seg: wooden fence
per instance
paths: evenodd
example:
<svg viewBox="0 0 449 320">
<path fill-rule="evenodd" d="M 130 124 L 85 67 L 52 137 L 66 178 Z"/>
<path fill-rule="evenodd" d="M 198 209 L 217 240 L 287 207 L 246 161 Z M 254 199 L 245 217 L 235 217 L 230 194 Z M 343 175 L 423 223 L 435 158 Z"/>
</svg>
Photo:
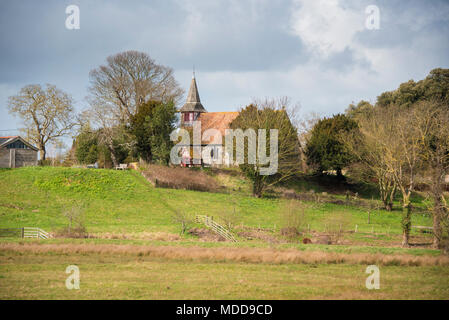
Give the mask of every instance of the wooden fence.
<svg viewBox="0 0 449 320">
<path fill-rule="evenodd" d="M 19 237 L 23 238 L 23 236 L 24 228 L 0 228 L 0 237 Z"/>
<path fill-rule="evenodd" d="M 51 238 L 51 235 L 45 231 L 39 228 L 25 227 L 21 228 L 0 228 L 0 237 L 12 237 L 31 238 L 46 239 Z"/>
<path fill-rule="evenodd" d="M 210 217 L 206 215 L 197 215 L 195 220 L 199 223 L 203 223 L 213 231 L 224 238 L 228 240 L 233 242 L 237 242 L 237 241 L 231 232 L 229 231 L 224 227 L 213 220 L 213 217 Z"/>
</svg>

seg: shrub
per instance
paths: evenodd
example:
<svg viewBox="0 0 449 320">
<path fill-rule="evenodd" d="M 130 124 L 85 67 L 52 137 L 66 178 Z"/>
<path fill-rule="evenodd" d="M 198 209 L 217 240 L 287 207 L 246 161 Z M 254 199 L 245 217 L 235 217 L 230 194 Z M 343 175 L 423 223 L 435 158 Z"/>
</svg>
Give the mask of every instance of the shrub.
<svg viewBox="0 0 449 320">
<path fill-rule="evenodd" d="M 296 239 L 305 231 L 307 224 L 307 218 L 305 212 L 306 206 L 304 203 L 291 200 L 284 205 L 281 209 L 281 220 L 282 226 L 280 231 L 282 235 L 290 239 L 291 240 Z"/>
<path fill-rule="evenodd" d="M 88 236 L 86 228 L 84 222 L 84 212 L 83 203 L 75 201 L 74 203 L 66 204 L 64 209 L 63 214 L 68 220 L 68 226 L 58 233 L 58 235 L 73 238 L 87 238 Z"/>
<path fill-rule="evenodd" d="M 216 181 L 205 173 L 199 170 L 193 170 L 189 168 L 173 167 L 168 167 L 160 165 L 149 165 L 143 170 L 143 174 L 154 186 L 159 187 L 177 189 L 183 189 L 199 191 L 217 192 L 220 188 Z"/>
<path fill-rule="evenodd" d="M 229 230 L 232 230 L 241 220 L 241 216 L 240 211 L 236 209 L 237 205 L 237 201 L 232 195 L 229 201 L 232 205 L 232 209 L 225 210 L 218 214 L 220 219 Z"/>
<path fill-rule="evenodd" d="M 344 233 L 348 228 L 349 224 L 349 219 L 346 212 L 339 212 L 337 211 L 325 219 L 324 223 L 325 225 L 325 231 L 330 238 L 331 243 L 339 243 Z"/>
<path fill-rule="evenodd" d="M 54 236 L 58 238 L 88 238 L 90 237 L 85 226 L 81 225 L 79 226 L 70 228 L 68 227 L 59 230 L 54 233 Z"/>
<path fill-rule="evenodd" d="M 38 160 L 38 165 L 41 166 L 51 166 L 51 159 L 44 159 L 46 160 L 40 159 L 42 160 Z"/>
</svg>

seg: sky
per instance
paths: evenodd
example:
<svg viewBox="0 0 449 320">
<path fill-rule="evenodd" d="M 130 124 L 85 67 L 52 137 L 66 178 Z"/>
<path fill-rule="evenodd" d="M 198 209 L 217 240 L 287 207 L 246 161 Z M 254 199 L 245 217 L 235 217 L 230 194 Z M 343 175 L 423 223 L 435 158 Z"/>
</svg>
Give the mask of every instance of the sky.
<svg viewBox="0 0 449 320">
<path fill-rule="evenodd" d="M 347 0 L 152 0 L 98 0 L 94 1 L 28 0 L 1 0 L 0 8 L 0 135 L 13 135 L 22 126 L 19 119 L 8 113 L 8 97 L 17 93 L 24 85 L 51 83 L 73 96 L 77 111 L 89 107 L 85 99 L 89 82 L 89 71 L 105 63 L 107 56 L 128 50 L 137 50 L 149 54 L 156 62 L 173 68 L 176 79 L 187 94 L 194 65 L 200 96 L 204 107 L 209 111 L 235 111 L 258 98 L 289 96 L 293 103 L 298 103 L 304 116 L 313 111 L 325 117 L 343 112 L 349 104 L 363 99 L 374 102 L 380 93 L 397 88 L 403 81 L 424 79 L 432 68 L 449 68 L 449 1 Z M 77 5 L 80 12 L 80 29 L 66 29 L 66 8 L 70 5 Z M 371 21 L 372 11 L 366 11 L 368 6 L 377 6 L 379 15 L 379 29 L 367 28 L 366 21 Z"/>
</svg>

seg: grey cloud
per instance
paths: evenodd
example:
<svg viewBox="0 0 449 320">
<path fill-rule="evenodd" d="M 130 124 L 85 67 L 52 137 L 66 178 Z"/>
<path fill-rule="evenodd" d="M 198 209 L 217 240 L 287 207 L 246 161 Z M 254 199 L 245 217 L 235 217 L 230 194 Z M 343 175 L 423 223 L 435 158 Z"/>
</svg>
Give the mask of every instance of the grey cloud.
<svg viewBox="0 0 449 320">
<path fill-rule="evenodd" d="M 89 71 L 104 63 L 107 56 L 126 50 L 139 50 L 149 53 L 157 62 L 173 67 L 181 85 L 187 90 L 191 68 L 194 63 L 198 72 L 200 94 L 209 109 L 217 111 L 245 104 L 255 95 L 265 96 L 290 95 L 295 100 L 300 100 L 305 109 L 319 108 L 333 113 L 344 110 L 346 102 L 360 98 L 368 99 L 385 90 L 394 88 L 411 77 L 423 77 L 429 66 L 449 67 L 448 22 L 448 3 L 443 1 L 397 1 L 387 0 L 341 1 L 343 7 L 359 10 L 362 16 L 366 5 L 377 4 L 381 10 L 381 29 L 375 32 L 366 30 L 356 34 L 354 41 L 366 48 L 402 48 L 416 51 L 420 58 L 413 66 L 401 61 L 400 72 L 390 79 L 377 79 L 381 74 L 373 75 L 373 82 L 381 85 L 355 89 L 350 85 L 343 87 L 340 80 L 349 77 L 356 69 L 369 69 L 369 62 L 358 56 L 350 48 L 317 61 L 304 46 L 299 38 L 288 29 L 294 7 L 291 1 L 276 0 L 238 1 L 183 0 L 125 1 L 116 0 L 100 1 L 76 0 L 67 1 L 51 0 L 0 1 L 0 109 L 5 115 L 7 97 L 13 90 L 29 83 L 52 83 L 75 96 L 79 110 L 84 104 Z M 81 29 L 74 31 L 65 29 L 65 7 L 69 4 L 78 4 L 81 11 Z M 295 67 L 317 65 L 316 73 L 300 75 L 317 86 L 304 89 L 292 79 Z M 10 127 L 13 122 L 9 116 L 1 116 L 0 127 Z M 354 75 L 363 83 L 366 72 Z M 331 72 L 342 76 L 339 81 L 337 77 L 326 77 Z M 201 79 L 214 79 L 214 85 L 206 83 Z M 240 82 L 232 82 L 237 74 Z M 418 21 L 415 26 L 409 26 L 414 20 Z"/>
</svg>

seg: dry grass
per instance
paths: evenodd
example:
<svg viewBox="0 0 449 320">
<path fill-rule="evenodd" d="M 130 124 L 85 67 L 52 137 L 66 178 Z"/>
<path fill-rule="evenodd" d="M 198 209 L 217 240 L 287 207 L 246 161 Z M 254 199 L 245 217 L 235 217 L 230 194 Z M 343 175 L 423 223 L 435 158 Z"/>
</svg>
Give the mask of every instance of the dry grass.
<svg viewBox="0 0 449 320">
<path fill-rule="evenodd" d="M 176 167 L 169 167 L 158 165 L 148 165 L 142 173 L 146 179 L 150 181 L 154 186 L 158 187 L 178 189 L 182 189 L 200 191 L 216 192 L 220 190 L 220 186 L 217 184 L 216 180 L 199 170 L 194 170 L 186 168 Z"/>
<path fill-rule="evenodd" d="M 318 251 L 300 251 L 293 249 L 249 248 L 209 248 L 191 247 L 187 249 L 182 247 L 165 246 L 161 247 L 150 246 L 95 244 L 43 244 L 27 243 L 25 244 L 0 244 L 0 251 L 7 252 L 41 254 L 55 253 L 60 254 L 112 254 L 146 256 L 157 258 L 197 261 L 234 262 L 279 264 L 289 263 L 294 264 L 370 264 L 390 266 L 449 266 L 449 256 L 414 256 L 406 254 L 387 255 L 381 254 L 354 253 L 350 254 Z"/>
<path fill-rule="evenodd" d="M 108 233 L 92 234 L 88 235 L 92 238 L 105 239 L 111 239 L 132 240 L 145 240 L 168 241 L 177 241 L 182 239 L 178 234 L 169 233 L 165 232 L 142 232 L 140 233 Z"/>
<path fill-rule="evenodd" d="M 449 268 L 436 266 L 409 267 L 395 266 L 381 267 L 381 290 L 368 290 L 365 286 L 366 276 L 366 265 L 335 264 L 256 264 L 232 262 L 210 262 L 160 259 L 149 256 L 81 254 L 72 255 L 56 254 L 36 255 L 32 253 L 9 253 L 4 255 L 0 251 L 0 300 L 11 299 L 81 299 L 85 300 L 108 299 L 183 299 L 207 300 L 214 299 L 224 300 L 247 299 L 422 299 L 449 299 Z M 80 290 L 67 290 L 65 283 L 68 276 L 65 272 L 67 266 L 75 264 L 81 268 Z"/>
</svg>

